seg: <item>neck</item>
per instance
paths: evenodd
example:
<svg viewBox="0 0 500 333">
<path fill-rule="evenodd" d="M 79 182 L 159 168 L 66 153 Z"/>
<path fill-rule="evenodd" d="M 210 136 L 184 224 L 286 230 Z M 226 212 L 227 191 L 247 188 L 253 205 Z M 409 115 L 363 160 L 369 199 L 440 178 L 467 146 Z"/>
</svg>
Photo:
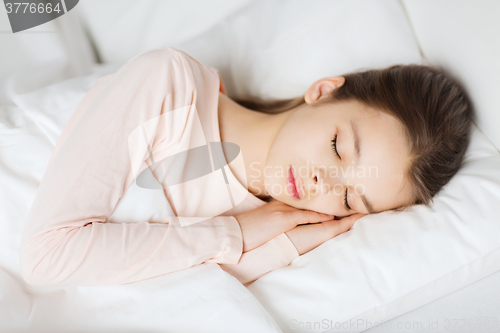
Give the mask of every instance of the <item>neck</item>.
<svg viewBox="0 0 500 333">
<path fill-rule="evenodd" d="M 244 169 L 239 165 L 230 163 L 229 167 L 232 172 L 240 183 L 248 185 L 249 192 L 262 199 L 268 198 L 269 196 L 265 189 L 264 176 L 264 168 L 266 164 L 268 153 L 271 147 L 273 141 L 281 126 L 291 113 L 292 110 L 276 114 L 269 114 L 248 109 L 240 105 L 224 94 L 219 93 L 219 98 L 218 115 L 220 134 L 222 142 L 231 142 L 236 144 L 240 147 L 244 162 Z"/>
</svg>

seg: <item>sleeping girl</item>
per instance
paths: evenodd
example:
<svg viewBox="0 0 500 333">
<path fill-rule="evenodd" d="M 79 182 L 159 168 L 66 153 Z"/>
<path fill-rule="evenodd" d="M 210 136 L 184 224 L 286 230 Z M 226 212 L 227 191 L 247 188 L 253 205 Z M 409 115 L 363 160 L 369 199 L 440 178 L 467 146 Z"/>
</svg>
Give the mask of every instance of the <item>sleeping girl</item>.
<svg viewBox="0 0 500 333">
<path fill-rule="evenodd" d="M 52 154 L 31 208 L 22 240 L 20 262 L 23 279 L 31 285 L 111 285 L 131 283 L 207 263 L 214 263 L 246 285 L 270 271 L 288 265 L 295 258 L 348 230 L 363 216 L 389 210 L 402 211 L 413 205 L 430 204 L 434 195 L 458 172 L 469 141 L 472 112 L 464 91 L 458 83 L 440 69 L 418 65 L 396 65 L 388 68 L 319 79 L 301 97 L 280 101 L 234 100 L 228 97 L 218 70 L 202 64 L 182 51 L 172 48 L 158 48 L 138 54 L 112 74 L 101 77 L 87 93 L 64 129 Z M 143 221 L 126 224 L 108 220 L 121 198 L 133 182 L 142 187 L 162 190 L 171 213 L 163 222 Z"/>
</svg>

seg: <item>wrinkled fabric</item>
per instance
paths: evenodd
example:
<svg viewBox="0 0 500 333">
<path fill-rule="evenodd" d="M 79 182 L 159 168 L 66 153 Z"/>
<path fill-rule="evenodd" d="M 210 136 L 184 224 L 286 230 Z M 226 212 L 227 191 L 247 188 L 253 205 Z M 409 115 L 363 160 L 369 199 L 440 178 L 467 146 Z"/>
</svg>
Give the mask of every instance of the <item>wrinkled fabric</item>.
<svg viewBox="0 0 500 333">
<path fill-rule="evenodd" d="M 241 229 L 234 216 L 267 203 L 252 195 L 232 174 L 226 163 L 243 163 L 241 152 L 233 150 L 229 162 L 221 147 L 217 113 L 219 93 L 226 93 L 217 69 L 203 65 L 182 51 L 171 48 L 159 48 L 140 53 L 124 64 L 117 72 L 101 77 L 87 93 L 64 129 L 51 156 L 30 211 L 21 242 L 20 264 L 23 278 L 31 285 L 111 285 L 131 283 L 176 271 L 207 262 L 213 262 L 245 284 L 274 269 L 288 265 L 299 254 L 284 232 L 257 248 L 244 253 Z M 125 191 L 134 182 L 143 188 L 162 188 L 172 213 L 162 224 L 143 221 L 136 223 L 121 223 L 108 220 Z"/>
</svg>

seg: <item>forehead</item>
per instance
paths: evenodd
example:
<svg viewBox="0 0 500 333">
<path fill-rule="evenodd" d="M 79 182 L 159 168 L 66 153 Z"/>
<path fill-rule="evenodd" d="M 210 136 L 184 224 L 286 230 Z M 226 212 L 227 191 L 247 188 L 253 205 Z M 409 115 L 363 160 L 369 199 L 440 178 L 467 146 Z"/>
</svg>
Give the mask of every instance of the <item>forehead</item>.
<svg viewBox="0 0 500 333">
<path fill-rule="evenodd" d="M 335 102 L 332 104 L 325 104 L 320 107 L 323 107 L 332 109 L 337 112 L 347 116 L 359 116 L 363 115 L 367 116 L 371 114 L 373 115 L 377 115 L 383 112 L 378 109 L 374 107 L 369 106 L 359 101 L 354 99 L 344 100 Z"/>
<path fill-rule="evenodd" d="M 366 191 L 365 195 L 374 201 L 373 205 L 380 210 L 390 209 L 411 201 L 411 193 L 405 181 L 406 173 L 409 163 L 409 153 L 402 124 L 393 117 L 381 112 L 377 116 L 361 117 L 356 120 L 358 131 L 359 139 L 363 146 L 360 159 L 360 165 L 379 171 L 365 180 Z M 364 182 L 360 178 L 359 182 Z"/>
</svg>

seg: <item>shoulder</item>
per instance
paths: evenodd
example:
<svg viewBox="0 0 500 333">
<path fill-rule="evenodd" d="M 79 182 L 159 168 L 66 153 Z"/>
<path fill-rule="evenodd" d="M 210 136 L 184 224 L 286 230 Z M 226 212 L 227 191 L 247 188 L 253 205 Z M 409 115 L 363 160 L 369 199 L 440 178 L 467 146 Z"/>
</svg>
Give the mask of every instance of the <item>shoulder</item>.
<svg viewBox="0 0 500 333">
<path fill-rule="evenodd" d="M 219 72 L 215 69 L 205 65 L 183 51 L 172 47 L 165 47 L 163 48 L 157 48 L 148 50 L 138 54 L 129 60 L 129 62 L 133 62 L 143 69 L 145 67 L 158 72 L 163 68 L 168 68 L 172 71 L 180 75 L 182 74 L 186 75 L 192 79 L 197 79 L 214 76 L 219 79 Z"/>
<path fill-rule="evenodd" d="M 169 47 L 167 48 L 159 48 L 147 50 L 140 53 L 136 55 L 127 61 L 127 63 L 139 64 L 146 66 L 161 66 L 165 64 L 182 64 L 182 58 L 185 53 L 181 51 L 174 48 Z"/>
<path fill-rule="evenodd" d="M 131 58 L 129 61 L 142 62 L 146 62 L 150 64 L 159 64 L 169 62 L 176 61 L 185 65 L 188 63 L 192 65 L 203 67 L 208 69 L 208 66 L 206 66 L 188 54 L 181 50 L 175 48 L 169 47 L 165 47 L 163 48 L 157 48 L 148 50 L 140 53 Z"/>
</svg>

